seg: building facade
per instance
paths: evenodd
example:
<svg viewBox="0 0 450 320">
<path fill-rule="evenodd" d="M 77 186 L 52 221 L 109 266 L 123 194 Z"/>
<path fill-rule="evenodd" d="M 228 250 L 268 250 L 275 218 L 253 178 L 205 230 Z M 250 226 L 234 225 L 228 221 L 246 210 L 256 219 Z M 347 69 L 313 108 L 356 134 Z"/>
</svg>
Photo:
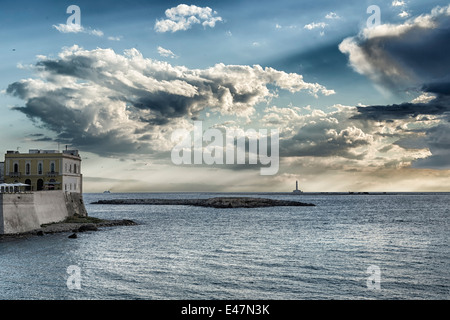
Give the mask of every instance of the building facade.
<svg viewBox="0 0 450 320">
<path fill-rule="evenodd" d="M 10 184 L 21 183 L 28 185 L 25 190 L 27 191 L 62 190 L 66 192 L 75 193 L 82 193 L 81 158 L 77 150 L 66 150 L 61 152 L 54 150 L 29 150 L 29 153 L 20 153 L 17 151 L 7 151 L 4 164 L 4 183 Z"/>
<path fill-rule="evenodd" d="M 0 184 L 3 183 L 4 183 L 4 162 L 0 162 Z"/>
</svg>

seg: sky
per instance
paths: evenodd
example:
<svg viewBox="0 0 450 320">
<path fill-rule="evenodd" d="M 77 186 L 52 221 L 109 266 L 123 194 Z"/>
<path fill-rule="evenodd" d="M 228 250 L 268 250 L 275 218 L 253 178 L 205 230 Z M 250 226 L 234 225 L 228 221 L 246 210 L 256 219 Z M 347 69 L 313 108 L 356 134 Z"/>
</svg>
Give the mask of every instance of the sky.
<svg viewBox="0 0 450 320">
<path fill-rule="evenodd" d="M 299 188 L 306 192 L 379 192 L 450 191 L 450 14 L 450 3 L 445 1 L 393 0 L 385 1 L 325 0 L 233 1 L 18 1 L 2 2 L 0 9 L 0 125 L 1 129 L 0 152 L 11 150 L 26 152 L 30 149 L 78 149 L 81 153 L 85 192 L 271 192 L 291 192 L 299 180 Z M 226 150 L 239 150 L 239 143 L 224 139 L 229 131 L 245 138 L 246 157 L 241 163 L 225 157 Z M 276 171 L 263 175 L 261 168 L 270 166 L 264 159 L 264 152 L 271 156 L 271 166 L 278 159 Z M 195 127 L 202 125 L 200 144 L 196 144 Z M 197 151 L 204 155 L 199 162 L 192 161 Z M 250 134 L 259 147 L 251 150 Z M 174 162 L 174 156 L 184 156 L 184 163 Z"/>
</svg>

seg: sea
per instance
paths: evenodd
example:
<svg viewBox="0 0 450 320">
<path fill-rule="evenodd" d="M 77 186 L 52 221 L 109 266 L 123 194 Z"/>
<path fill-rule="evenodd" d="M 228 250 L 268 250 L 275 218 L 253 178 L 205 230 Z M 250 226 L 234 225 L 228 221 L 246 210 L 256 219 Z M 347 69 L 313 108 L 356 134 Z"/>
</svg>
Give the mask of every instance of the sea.
<svg viewBox="0 0 450 320">
<path fill-rule="evenodd" d="M 69 232 L 0 240 L 0 300 L 10 300 L 247 300 L 446 300 L 450 298 L 450 253 L 449 249 L 450 193 L 345 194 L 323 193 L 305 193 L 300 195 L 271 193 L 264 194 L 176 193 L 158 193 L 112 194 L 83 194 L 89 216 L 107 219 L 129 219 L 137 222 L 135 226 L 104 227 L 97 231 L 79 233 L 76 239 L 68 238 Z M 96 205 L 91 203 L 97 200 L 151 198 L 186 199 L 218 197 L 223 196 L 246 196 L 298 201 L 315 204 L 316 206 L 220 209 L 177 205 Z"/>
</svg>

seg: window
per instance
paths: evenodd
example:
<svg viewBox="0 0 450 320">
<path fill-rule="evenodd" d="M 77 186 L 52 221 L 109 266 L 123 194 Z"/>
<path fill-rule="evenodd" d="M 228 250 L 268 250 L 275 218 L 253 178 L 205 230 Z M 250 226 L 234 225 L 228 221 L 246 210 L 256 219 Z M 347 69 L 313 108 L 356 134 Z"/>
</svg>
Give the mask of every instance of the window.
<svg viewBox="0 0 450 320">
<path fill-rule="evenodd" d="M 55 173 L 55 163 L 52 162 L 50 166 L 50 169 L 51 173 Z"/>
<path fill-rule="evenodd" d="M 74 164 L 74 172 L 76 175 L 77 171 L 77 166 L 78 165 Z"/>
<path fill-rule="evenodd" d="M 18 173 L 19 171 L 19 166 L 16 162 L 14 165 L 14 173 Z"/>
<path fill-rule="evenodd" d="M 38 166 L 38 174 L 43 174 L 43 167 L 42 163 L 39 163 Z"/>
<path fill-rule="evenodd" d="M 26 175 L 30 175 L 31 173 L 31 166 L 28 162 L 26 165 Z"/>
</svg>

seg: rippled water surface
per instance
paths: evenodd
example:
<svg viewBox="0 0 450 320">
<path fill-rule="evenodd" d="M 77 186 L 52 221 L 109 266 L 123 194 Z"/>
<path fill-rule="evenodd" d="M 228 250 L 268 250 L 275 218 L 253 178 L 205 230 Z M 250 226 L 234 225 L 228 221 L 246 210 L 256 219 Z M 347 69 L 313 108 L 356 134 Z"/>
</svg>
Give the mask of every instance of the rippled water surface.
<svg viewBox="0 0 450 320">
<path fill-rule="evenodd" d="M 96 232 L 80 233 L 78 239 L 69 239 L 67 233 L 28 238 L 0 240 L 0 299 L 443 299 L 450 299 L 449 217 L 450 209 L 449 194 L 351 195 L 304 194 L 300 196 L 270 194 L 261 196 L 276 199 L 288 199 L 314 203 L 316 207 L 283 207 L 248 209 L 218 209 L 183 206 L 87 205 L 90 216 L 109 219 L 132 219 L 140 225 L 106 228 Z M 190 198 L 220 196 L 220 194 L 85 194 L 85 202 L 111 198 Z M 67 268 L 72 265 L 78 266 L 81 274 L 81 290 L 70 290 L 67 285 Z M 380 267 L 380 290 L 369 290 L 367 286 L 367 268 L 373 265 Z"/>
</svg>

